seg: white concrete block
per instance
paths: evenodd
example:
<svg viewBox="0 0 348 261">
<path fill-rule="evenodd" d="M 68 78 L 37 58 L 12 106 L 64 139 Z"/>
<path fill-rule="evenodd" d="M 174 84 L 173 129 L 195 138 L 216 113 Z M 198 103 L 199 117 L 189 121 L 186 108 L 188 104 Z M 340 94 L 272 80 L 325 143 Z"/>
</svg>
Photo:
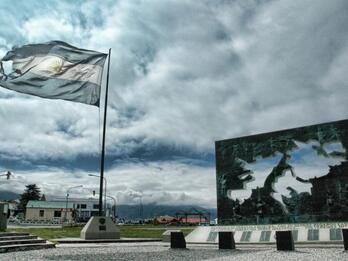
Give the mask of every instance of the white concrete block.
<svg viewBox="0 0 348 261">
<path fill-rule="evenodd" d="M 174 232 L 181 232 L 181 230 L 166 230 L 162 235 L 162 241 L 165 242 L 170 242 L 171 240 L 171 233 Z"/>
<path fill-rule="evenodd" d="M 85 226 L 81 231 L 80 235 L 81 239 L 87 239 L 85 240 L 94 239 L 120 239 L 120 234 L 119 230 L 110 217 L 101 217 L 97 216 L 99 217 L 91 217 L 87 224 Z"/>
</svg>

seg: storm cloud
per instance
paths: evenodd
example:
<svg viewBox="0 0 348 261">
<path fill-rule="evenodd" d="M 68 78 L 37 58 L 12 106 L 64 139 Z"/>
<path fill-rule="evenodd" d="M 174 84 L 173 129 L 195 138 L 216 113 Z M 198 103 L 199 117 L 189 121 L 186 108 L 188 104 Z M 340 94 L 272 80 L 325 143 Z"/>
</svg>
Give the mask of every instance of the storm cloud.
<svg viewBox="0 0 348 261">
<path fill-rule="evenodd" d="M 269 1 L 256 0 L 180 1 L 169 0 L 125 1 L 51 1 L 34 1 L 0 1 L 0 55 L 4 54 L 14 45 L 59 39 L 80 47 L 106 52 L 112 47 L 110 98 L 107 133 L 108 175 L 113 180 L 113 169 L 121 169 L 118 182 L 115 181 L 114 192 L 125 202 L 131 202 L 135 192 L 140 192 L 153 201 L 172 198 L 171 203 L 183 198 L 182 202 L 212 205 L 215 199 L 214 141 L 217 140 L 347 118 L 348 48 L 348 2 L 344 0 L 315 0 Z M 11 169 L 16 173 L 16 161 L 29 165 L 31 174 L 49 180 L 52 174 L 63 179 L 63 166 L 55 165 L 53 173 L 49 161 L 74 162 L 77 167 L 70 172 L 71 182 L 87 182 L 87 171 L 79 160 L 80 156 L 98 158 L 100 134 L 101 111 L 93 107 L 61 101 L 45 100 L 1 89 L 0 94 L 0 162 L 12 161 Z M 171 192 L 169 184 L 182 175 L 182 167 L 186 174 L 184 181 L 191 185 Z M 156 175 L 146 174 L 149 165 L 164 169 Z M 203 191 L 209 199 L 200 197 Z M 53 195 L 56 190 L 46 187 Z M 21 186 L 30 181 L 24 179 Z"/>
</svg>

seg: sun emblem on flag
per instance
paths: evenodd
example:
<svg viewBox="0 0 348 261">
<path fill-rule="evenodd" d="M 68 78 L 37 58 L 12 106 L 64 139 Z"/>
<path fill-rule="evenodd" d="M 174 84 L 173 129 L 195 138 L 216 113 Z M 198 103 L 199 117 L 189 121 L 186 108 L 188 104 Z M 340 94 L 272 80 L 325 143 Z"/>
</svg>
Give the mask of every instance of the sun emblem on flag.
<svg viewBox="0 0 348 261">
<path fill-rule="evenodd" d="M 61 58 L 55 57 L 52 61 L 49 69 L 48 70 L 53 74 L 58 74 L 62 69 L 64 63 L 62 59 Z"/>
<path fill-rule="evenodd" d="M 63 61 L 63 60 L 57 57 L 57 59 L 55 59 L 52 63 L 52 65 L 50 69 L 52 70 L 50 70 L 53 74 L 57 74 L 62 70 L 64 62 Z"/>
<path fill-rule="evenodd" d="M 50 75 L 55 75 L 59 74 L 62 70 L 64 63 L 63 59 L 59 57 L 53 56 L 47 56 L 49 57 L 45 57 L 38 65 L 36 69 L 37 70 Z"/>
</svg>

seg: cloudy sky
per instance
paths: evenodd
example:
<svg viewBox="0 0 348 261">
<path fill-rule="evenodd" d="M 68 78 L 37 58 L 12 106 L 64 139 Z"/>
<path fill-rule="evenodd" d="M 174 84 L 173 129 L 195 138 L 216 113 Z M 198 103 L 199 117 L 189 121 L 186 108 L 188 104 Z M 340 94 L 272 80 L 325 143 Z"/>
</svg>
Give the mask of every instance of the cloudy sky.
<svg viewBox="0 0 348 261">
<path fill-rule="evenodd" d="M 347 118 L 348 52 L 348 2 L 344 0 L 213 0 L 180 0 L 46 1 L 1 0 L 0 5 L 0 57 L 15 45 L 61 40 L 79 47 L 105 52 L 112 47 L 110 90 L 107 127 L 107 166 L 106 173 L 109 193 L 117 197 L 120 203 L 137 203 L 142 196 L 144 203 L 173 204 L 195 204 L 212 207 L 216 206 L 214 141 L 263 132 Z M 0 189 L 21 192 L 26 184 L 37 183 L 45 194 L 63 196 L 68 187 L 83 184 L 85 188 L 75 191 L 75 196 L 89 196 L 92 190 L 98 188 L 98 179 L 87 174 L 98 174 L 99 164 L 101 111 L 97 107 L 64 101 L 42 99 L 1 89 L 0 94 L 0 171 L 12 170 L 15 179 L 0 182 Z"/>
</svg>

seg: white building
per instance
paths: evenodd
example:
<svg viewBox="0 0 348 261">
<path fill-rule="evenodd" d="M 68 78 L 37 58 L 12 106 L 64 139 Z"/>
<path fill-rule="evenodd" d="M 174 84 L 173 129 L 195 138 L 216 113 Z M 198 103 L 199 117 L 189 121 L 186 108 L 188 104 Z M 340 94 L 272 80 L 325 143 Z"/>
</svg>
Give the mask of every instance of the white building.
<svg viewBox="0 0 348 261">
<path fill-rule="evenodd" d="M 87 222 L 90 218 L 92 216 L 97 216 L 99 212 L 99 201 L 96 199 L 84 199 L 72 198 L 68 200 L 73 204 L 73 207 L 75 211 L 75 220 L 79 222 Z"/>
<path fill-rule="evenodd" d="M 68 201 L 60 199 L 60 200 L 43 201 L 35 200 L 31 200 L 27 203 L 26 210 L 26 220 L 48 221 L 53 220 L 67 221 L 70 222 L 74 221 L 79 222 L 87 222 L 91 216 L 98 215 L 99 204 L 98 200 L 94 199 L 79 199 L 69 198 Z"/>
</svg>

